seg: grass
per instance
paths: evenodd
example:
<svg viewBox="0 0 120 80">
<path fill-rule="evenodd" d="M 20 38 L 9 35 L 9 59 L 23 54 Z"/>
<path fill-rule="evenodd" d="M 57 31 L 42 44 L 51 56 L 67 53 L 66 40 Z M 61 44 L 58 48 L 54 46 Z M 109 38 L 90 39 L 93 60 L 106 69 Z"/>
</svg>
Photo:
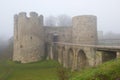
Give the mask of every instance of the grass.
<svg viewBox="0 0 120 80">
<path fill-rule="evenodd" d="M 115 59 L 117 60 L 113 60 L 105 63 L 96 67 L 92 68 L 85 69 L 85 70 L 73 72 L 71 74 L 70 70 L 68 70 L 64 68 L 63 69 L 59 66 L 61 66 L 58 62 L 51 60 L 47 61 L 49 60 L 42 61 L 31 63 L 23 64 L 15 62 L 9 61 L 4 61 L 6 60 L 0 61 L 0 80 L 69 80 L 67 79 L 72 80 L 120 80 L 120 59 Z M 64 72 L 64 76 L 63 74 Z"/>
<path fill-rule="evenodd" d="M 51 61 L 41 61 L 33 63 L 26 64 L 22 64 L 10 61 L 1 61 L 0 64 L 0 80 L 58 80 L 57 73 L 57 67 L 60 65 L 55 61 L 49 60 Z"/>
<path fill-rule="evenodd" d="M 86 69 L 80 72 L 77 72 L 77 73 L 72 80 L 120 80 L 120 59 L 115 59 L 117 60 L 112 60 L 103 64 L 96 67 L 97 68 L 92 68 Z"/>
</svg>

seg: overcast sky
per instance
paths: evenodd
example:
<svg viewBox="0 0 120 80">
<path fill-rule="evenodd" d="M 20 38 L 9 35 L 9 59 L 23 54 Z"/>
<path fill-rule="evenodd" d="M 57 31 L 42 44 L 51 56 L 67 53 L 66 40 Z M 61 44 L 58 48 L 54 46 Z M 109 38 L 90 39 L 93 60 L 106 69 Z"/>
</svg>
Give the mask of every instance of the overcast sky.
<svg viewBox="0 0 120 80">
<path fill-rule="evenodd" d="M 107 32 L 111 31 L 113 32 L 120 33 L 120 0 L 0 0 L 0 36 L 9 37 L 13 35 L 13 18 L 14 14 L 17 14 L 22 11 L 22 12 L 26 12 L 28 13 L 32 11 L 34 11 L 38 13 L 39 14 L 43 14 L 45 16 L 53 15 L 56 16 L 62 14 L 66 14 L 70 16 L 85 15 L 85 14 L 96 15 L 98 19 L 98 30 L 103 30 L 101 31 Z"/>
</svg>

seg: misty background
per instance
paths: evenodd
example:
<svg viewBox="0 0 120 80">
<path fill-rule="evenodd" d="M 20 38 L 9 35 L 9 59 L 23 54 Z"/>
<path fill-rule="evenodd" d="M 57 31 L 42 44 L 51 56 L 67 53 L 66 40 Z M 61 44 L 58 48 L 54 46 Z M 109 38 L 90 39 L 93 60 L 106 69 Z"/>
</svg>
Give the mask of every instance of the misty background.
<svg viewBox="0 0 120 80">
<path fill-rule="evenodd" d="M 30 13 L 28 12 L 34 11 L 38 13 L 38 14 L 42 14 L 46 17 L 51 15 L 56 16 L 60 15 L 61 14 L 65 14 L 72 17 L 72 16 L 83 15 L 89 14 L 94 15 L 96 15 L 98 19 L 98 30 L 105 32 L 110 32 L 119 33 L 120 27 L 120 8 L 119 10 L 120 4 L 120 0 L 0 0 L 0 32 L 0 36 L 8 39 L 9 38 L 12 36 L 13 36 L 13 17 L 14 15 L 19 13 L 20 12 L 25 12 Z"/>
<path fill-rule="evenodd" d="M 45 17 L 46 25 L 47 23 L 47 19 L 49 23 L 49 17 L 53 17 L 53 19 L 57 17 L 58 18 L 60 19 L 59 16 L 64 15 L 68 17 L 66 18 L 70 18 L 74 16 L 83 15 L 96 15 L 97 17 L 97 25 L 98 31 L 103 31 L 105 39 L 106 38 L 115 38 L 120 39 L 120 4 L 120 0 L 0 0 L 0 35 L 0 52 L 2 52 L 1 50 L 3 50 L 7 48 L 9 48 L 9 50 L 13 48 L 7 46 L 12 45 L 13 38 L 12 40 L 12 38 L 14 30 L 13 31 L 14 24 L 13 19 L 14 15 L 19 13 L 20 12 L 26 12 L 27 14 L 27 16 L 29 16 L 29 12 L 34 11 L 38 13 L 39 15 L 41 14 Z M 102 32 L 101 33 L 102 35 Z"/>
</svg>

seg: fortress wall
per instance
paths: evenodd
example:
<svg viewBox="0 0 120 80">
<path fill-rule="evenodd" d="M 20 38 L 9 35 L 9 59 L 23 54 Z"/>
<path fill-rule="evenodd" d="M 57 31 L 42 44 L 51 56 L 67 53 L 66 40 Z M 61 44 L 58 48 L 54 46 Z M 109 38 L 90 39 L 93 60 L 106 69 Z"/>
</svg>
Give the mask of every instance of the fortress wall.
<svg viewBox="0 0 120 80">
<path fill-rule="evenodd" d="M 51 42 L 53 40 L 53 36 L 56 35 L 58 35 L 58 41 L 61 42 L 71 42 L 72 34 L 71 35 L 72 31 L 72 27 L 68 27 L 64 26 L 60 27 L 62 26 L 57 27 L 51 26 L 53 27 L 47 26 L 44 27 L 45 31 L 45 41 L 47 42 Z"/>
<path fill-rule="evenodd" d="M 49 55 L 50 51 L 47 47 L 45 43 L 48 42 L 53 42 L 56 37 L 57 37 L 58 40 L 56 41 L 60 42 L 64 42 L 80 44 L 86 44 L 93 45 L 97 43 L 97 21 L 96 16 L 89 15 L 77 16 L 73 17 L 73 26 L 70 27 L 62 26 L 57 27 L 53 26 L 43 26 L 43 17 L 41 14 L 40 17 L 37 13 L 33 12 L 30 13 L 30 17 L 28 17 L 27 18 L 26 13 L 22 12 L 17 15 L 14 16 L 14 49 L 13 60 L 16 61 L 20 61 L 23 63 L 34 62 L 40 60 L 47 55 Z M 95 51 L 93 48 L 91 49 L 86 48 L 84 52 L 85 52 L 85 54 L 89 60 L 89 64 L 94 65 L 94 56 Z M 56 57 L 56 54 L 57 53 L 53 54 L 57 59 L 58 57 L 58 56 Z"/>
<path fill-rule="evenodd" d="M 38 14 L 34 12 L 32 12 L 30 13 L 30 17 L 28 17 L 25 15 L 27 14 L 23 12 L 16 16 L 15 18 L 15 31 L 14 35 L 15 33 L 14 44 L 15 42 L 14 49 L 13 60 L 16 61 L 21 61 L 22 63 L 26 63 L 36 61 L 41 60 L 41 59 L 44 55 L 44 36 L 43 21 L 43 16 L 38 16 Z"/>
<path fill-rule="evenodd" d="M 96 16 L 90 15 L 84 15 L 82 16 L 77 16 L 73 17 L 73 21 L 72 19 L 73 24 L 72 31 L 72 35 L 73 43 L 82 44 L 96 44 L 97 42 L 97 20 Z"/>
</svg>

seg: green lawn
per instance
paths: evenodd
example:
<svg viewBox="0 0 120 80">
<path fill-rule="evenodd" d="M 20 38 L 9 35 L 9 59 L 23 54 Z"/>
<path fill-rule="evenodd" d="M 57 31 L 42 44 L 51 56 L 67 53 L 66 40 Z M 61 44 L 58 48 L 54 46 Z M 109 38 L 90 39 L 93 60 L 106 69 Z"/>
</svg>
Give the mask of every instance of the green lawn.
<svg viewBox="0 0 120 80">
<path fill-rule="evenodd" d="M 25 64 L 16 63 L 11 61 L 1 61 L 0 64 L 0 80 L 58 80 L 57 75 L 57 67 L 60 65 L 55 61 L 51 61 L 51 60 L 49 61 L 41 61 L 33 63 Z"/>
</svg>

